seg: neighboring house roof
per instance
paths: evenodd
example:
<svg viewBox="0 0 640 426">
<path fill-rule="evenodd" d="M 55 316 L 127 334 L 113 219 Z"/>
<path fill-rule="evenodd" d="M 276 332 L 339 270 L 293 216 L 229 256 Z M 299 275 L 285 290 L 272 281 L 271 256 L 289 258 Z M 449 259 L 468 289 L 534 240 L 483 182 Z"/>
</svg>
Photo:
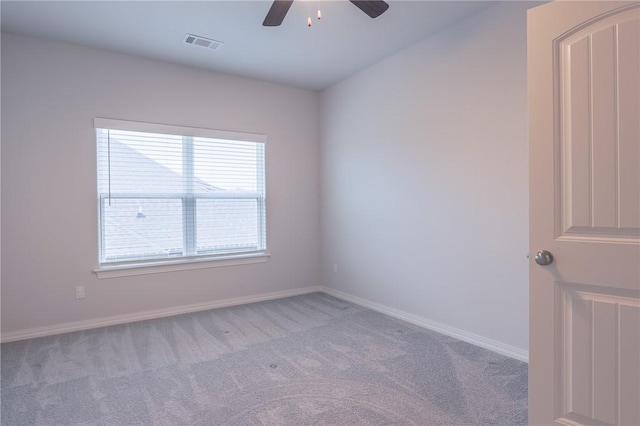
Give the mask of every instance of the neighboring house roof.
<svg viewBox="0 0 640 426">
<path fill-rule="evenodd" d="M 152 193 L 165 192 L 170 188 L 170 192 L 181 192 L 185 189 L 183 175 L 156 161 L 133 148 L 116 138 L 110 137 L 110 160 L 111 166 L 109 175 L 111 193 L 143 193 L 148 194 Z M 199 193 L 221 191 L 222 189 L 212 185 L 196 177 L 193 181 L 194 186 L 193 191 Z M 136 176 L 135 171 L 142 172 Z M 131 179 L 132 171 L 135 177 Z"/>
</svg>

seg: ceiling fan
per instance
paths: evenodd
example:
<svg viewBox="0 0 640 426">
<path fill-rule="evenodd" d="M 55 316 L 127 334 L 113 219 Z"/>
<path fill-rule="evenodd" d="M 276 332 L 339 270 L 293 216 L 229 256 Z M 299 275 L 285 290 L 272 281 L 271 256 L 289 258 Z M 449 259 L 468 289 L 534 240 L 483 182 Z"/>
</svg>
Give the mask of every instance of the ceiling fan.
<svg viewBox="0 0 640 426">
<path fill-rule="evenodd" d="M 274 0 L 272 5 L 263 22 L 263 26 L 280 26 L 293 2 L 293 0 Z M 365 13 L 372 18 L 376 18 L 386 11 L 390 7 L 384 0 L 349 0 L 351 2 Z"/>
</svg>

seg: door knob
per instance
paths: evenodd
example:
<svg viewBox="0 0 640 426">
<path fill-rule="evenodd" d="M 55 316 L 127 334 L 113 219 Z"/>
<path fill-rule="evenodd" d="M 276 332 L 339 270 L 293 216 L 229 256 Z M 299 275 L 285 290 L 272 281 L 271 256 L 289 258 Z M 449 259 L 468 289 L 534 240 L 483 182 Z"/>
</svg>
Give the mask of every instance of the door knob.
<svg viewBox="0 0 640 426">
<path fill-rule="evenodd" d="M 549 251 L 545 250 L 541 250 L 536 253 L 535 257 L 535 261 L 538 265 L 542 265 L 542 266 L 551 264 L 553 261 L 553 256 Z"/>
</svg>

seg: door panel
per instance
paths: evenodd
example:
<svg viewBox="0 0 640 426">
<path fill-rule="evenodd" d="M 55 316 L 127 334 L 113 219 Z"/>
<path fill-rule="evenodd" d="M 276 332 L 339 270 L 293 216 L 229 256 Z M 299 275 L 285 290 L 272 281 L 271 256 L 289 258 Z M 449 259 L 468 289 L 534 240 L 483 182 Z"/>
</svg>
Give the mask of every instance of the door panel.
<svg viewBox="0 0 640 426">
<path fill-rule="evenodd" d="M 640 84 L 638 76 L 640 72 L 640 45 L 640 22 L 636 19 L 625 22 L 618 26 L 618 45 L 619 51 L 627 53 L 618 56 L 618 85 L 626 89 L 618 92 L 619 103 L 618 118 L 621 123 L 639 122 L 640 112 Z M 640 192 L 636 185 L 640 180 L 640 146 L 638 142 L 640 138 L 640 125 L 635 126 L 620 126 L 619 131 L 619 148 L 620 174 L 619 178 L 620 210 L 620 228 L 640 229 Z"/>
<path fill-rule="evenodd" d="M 640 424 L 640 404 L 637 397 L 640 393 L 640 356 L 637 355 L 640 353 L 640 308 L 637 306 L 621 306 L 619 312 L 619 340 L 620 370 L 624 372 L 620 377 L 619 388 L 627 391 L 620 394 L 620 413 L 619 424 L 626 425 Z"/>
<path fill-rule="evenodd" d="M 637 241 L 640 236 L 640 200 L 637 183 L 640 178 L 640 152 L 638 152 L 639 126 L 635 125 L 640 117 L 640 86 L 637 73 L 640 42 L 637 37 L 640 31 L 636 10 L 631 9 L 594 23 L 555 41 L 559 52 L 557 65 L 554 70 L 554 77 L 559 83 L 556 102 L 559 108 L 558 125 L 562 132 L 558 140 L 561 159 L 558 184 L 562 182 L 560 219 L 563 235 L 593 237 L 604 236 L 621 237 Z"/>
<path fill-rule="evenodd" d="M 558 369 L 555 386 L 559 396 L 556 417 L 582 424 L 608 424 L 635 425 L 640 420 L 639 403 L 630 399 L 631 394 L 640 395 L 638 387 L 638 364 L 640 360 L 640 334 L 632 335 L 640 329 L 640 302 L 634 292 L 615 290 L 604 287 L 586 286 L 582 284 L 556 283 L 559 305 L 559 322 L 556 329 L 558 352 L 556 362 Z"/>
<path fill-rule="evenodd" d="M 640 2 L 553 2 L 530 10 L 528 18 L 528 49 L 530 169 L 530 248 L 533 254 L 542 249 L 551 251 L 555 259 L 551 265 L 540 266 L 532 262 L 530 270 L 530 424 L 640 425 L 640 18 Z"/>
</svg>

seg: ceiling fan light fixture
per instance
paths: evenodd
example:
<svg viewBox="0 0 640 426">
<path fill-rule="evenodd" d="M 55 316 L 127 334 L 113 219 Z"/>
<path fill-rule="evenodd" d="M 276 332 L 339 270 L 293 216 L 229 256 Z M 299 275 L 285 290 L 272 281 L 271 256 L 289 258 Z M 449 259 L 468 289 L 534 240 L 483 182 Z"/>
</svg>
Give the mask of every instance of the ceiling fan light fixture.
<svg viewBox="0 0 640 426">
<path fill-rule="evenodd" d="M 274 0 L 263 22 L 263 26 L 271 27 L 272 26 L 280 26 L 286 15 L 294 0 Z M 389 8 L 389 4 L 382 0 L 348 0 L 353 4 L 370 17 L 375 18 L 379 16 Z M 318 9 L 317 19 L 320 20 L 322 16 L 321 11 Z M 311 27 L 311 17 L 309 16 L 307 20 L 307 25 Z"/>
</svg>

